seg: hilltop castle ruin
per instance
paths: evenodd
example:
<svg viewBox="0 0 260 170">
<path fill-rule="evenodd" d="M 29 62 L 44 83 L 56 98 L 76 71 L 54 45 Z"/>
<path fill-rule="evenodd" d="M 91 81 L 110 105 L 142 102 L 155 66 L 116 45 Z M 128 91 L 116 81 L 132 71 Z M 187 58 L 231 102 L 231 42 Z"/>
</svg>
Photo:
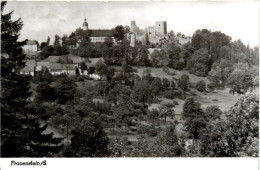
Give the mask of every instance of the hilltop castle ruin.
<svg viewBox="0 0 260 170">
<path fill-rule="evenodd" d="M 142 30 L 138 28 L 135 21 L 131 21 L 130 34 L 130 44 L 131 46 L 135 46 L 135 41 L 139 41 L 140 42 L 144 45 L 148 42 L 155 44 L 159 44 L 162 40 L 167 39 L 168 39 L 167 30 L 167 22 L 165 21 L 156 21 L 155 26 L 150 26 Z"/>
</svg>

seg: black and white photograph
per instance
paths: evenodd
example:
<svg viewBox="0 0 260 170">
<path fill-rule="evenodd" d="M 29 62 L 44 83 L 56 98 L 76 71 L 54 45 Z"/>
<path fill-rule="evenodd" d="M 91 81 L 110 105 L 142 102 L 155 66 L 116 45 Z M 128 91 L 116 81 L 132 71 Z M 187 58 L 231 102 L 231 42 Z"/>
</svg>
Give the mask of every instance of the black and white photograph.
<svg viewBox="0 0 260 170">
<path fill-rule="evenodd" d="M 7 158 L 206 158 L 258 158 L 259 148 L 259 1 L 246 1 L 89 1 L 1 1 L 1 158 Z"/>
</svg>

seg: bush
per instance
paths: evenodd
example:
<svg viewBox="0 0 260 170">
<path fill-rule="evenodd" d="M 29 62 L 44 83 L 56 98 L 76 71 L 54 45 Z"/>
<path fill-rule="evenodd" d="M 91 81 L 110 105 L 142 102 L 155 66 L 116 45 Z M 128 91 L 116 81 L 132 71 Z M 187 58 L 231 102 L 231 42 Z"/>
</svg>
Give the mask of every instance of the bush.
<svg viewBox="0 0 260 170">
<path fill-rule="evenodd" d="M 173 96 L 177 98 L 181 99 L 185 96 L 183 96 L 183 92 L 180 90 L 174 90 L 173 92 Z"/>
<path fill-rule="evenodd" d="M 171 87 L 174 88 L 176 87 L 176 85 L 174 81 L 171 82 Z"/>
<path fill-rule="evenodd" d="M 168 91 L 161 92 L 161 95 L 166 98 L 170 99 L 174 99 L 175 95 L 174 97 L 174 91 L 170 90 L 166 90 Z"/>
<path fill-rule="evenodd" d="M 194 91 L 190 91 L 190 95 L 193 96 L 197 96 L 196 92 Z"/>
<path fill-rule="evenodd" d="M 199 92 L 203 92 L 206 91 L 206 84 L 204 80 L 202 80 L 198 82 L 197 81 L 196 88 Z"/>
<path fill-rule="evenodd" d="M 78 82 L 84 82 L 84 78 L 81 76 L 76 76 L 75 81 Z"/>
<path fill-rule="evenodd" d="M 139 134 L 144 134 L 148 133 L 149 129 L 148 131 L 149 128 L 147 126 L 141 125 L 139 127 L 138 125 L 137 132 Z"/>
<path fill-rule="evenodd" d="M 149 112 L 148 117 L 151 119 L 158 119 L 159 117 L 159 111 L 157 109 L 153 109 Z"/>
<path fill-rule="evenodd" d="M 208 85 L 207 83 L 207 87 L 210 91 L 214 91 L 216 86 L 215 85 L 214 83 L 209 83 Z"/>
<path fill-rule="evenodd" d="M 155 128 L 151 128 L 150 130 L 149 128 L 148 135 L 151 137 L 155 137 L 158 133 L 156 129 Z"/>
<path fill-rule="evenodd" d="M 178 101 L 173 101 L 174 106 L 175 105 L 179 105 Z"/>
<path fill-rule="evenodd" d="M 187 91 L 189 88 L 190 83 L 189 78 L 189 76 L 185 74 L 184 74 L 179 78 L 178 83 L 178 85 L 182 90 Z"/>
</svg>

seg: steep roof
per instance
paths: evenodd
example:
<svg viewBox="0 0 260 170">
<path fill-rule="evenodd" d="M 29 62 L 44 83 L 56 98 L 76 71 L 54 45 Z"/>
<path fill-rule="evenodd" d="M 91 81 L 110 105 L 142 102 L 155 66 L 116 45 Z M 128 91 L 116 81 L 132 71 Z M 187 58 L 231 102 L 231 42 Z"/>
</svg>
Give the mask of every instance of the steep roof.
<svg viewBox="0 0 260 170">
<path fill-rule="evenodd" d="M 21 70 L 23 71 L 27 71 L 25 72 L 31 71 L 29 72 L 34 72 L 34 68 L 36 65 L 36 64 L 35 60 L 27 60 L 25 64 L 25 67 Z"/>
<path fill-rule="evenodd" d="M 47 60 L 42 60 L 37 62 L 37 66 L 43 66 L 49 68 L 50 68 L 50 62 Z"/>
<path fill-rule="evenodd" d="M 71 59 L 73 62 L 73 64 L 78 64 L 85 61 L 85 58 L 84 58 L 70 54 L 65 55 L 69 58 L 67 59 Z"/>
<path fill-rule="evenodd" d="M 103 30 L 89 30 L 90 36 L 91 37 L 109 37 L 109 36 L 113 37 L 113 32 L 114 31 L 105 29 Z"/>
<path fill-rule="evenodd" d="M 60 63 L 50 63 L 50 68 L 52 71 L 55 70 L 62 70 L 62 64 Z"/>
<path fill-rule="evenodd" d="M 37 45 L 37 43 L 36 42 L 31 40 L 27 40 L 26 43 L 26 45 Z"/>
<path fill-rule="evenodd" d="M 63 61 L 66 63 L 66 59 L 68 59 L 72 61 L 74 65 L 75 64 L 78 64 L 85 61 L 85 58 L 84 58 L 70 54 L 66 54 L 68 55 L 56 56 L 49 56 L 48 61 L 49 59 L 49 62 L 53 63 L 57 63 L 60 61 L 58 60 Z"/>
<path fill-rule="evenodd" d="M 57 63 L 59 60 L 60 56 L 49 56 L 48 59 L 50 63 Z"/>
<path fill-rule="evenodd" d="M 50 69 L 53 71 L 61 70 L 59 71 L 64 70 L 75 70 L 75 66 L 76 68 L 77 64 L 68 64 L 54 63 L 50 63 Z"/>
<path fill-rule="evenodd" d="M 100 58 L 91 58 L 90 57 L 89 62 L 85 62 L 88 68 L 91 67 L 96 67 L 96 65 L 100 63 L 105 64 L 104 60 L 101 56 Z"/>
</svg>

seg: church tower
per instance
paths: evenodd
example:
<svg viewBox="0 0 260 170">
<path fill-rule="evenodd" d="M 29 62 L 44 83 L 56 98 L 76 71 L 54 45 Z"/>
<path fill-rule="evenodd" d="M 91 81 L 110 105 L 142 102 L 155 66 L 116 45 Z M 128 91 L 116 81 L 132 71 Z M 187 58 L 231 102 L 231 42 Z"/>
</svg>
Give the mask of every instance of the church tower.
<svg viewBox="0 0 260 170">
<path fill-rule="evenodd" d="M 85 17 L 82 28 L 84 30 L 88 30 L 88 24 L 86 19 Z"/>
</svg>

